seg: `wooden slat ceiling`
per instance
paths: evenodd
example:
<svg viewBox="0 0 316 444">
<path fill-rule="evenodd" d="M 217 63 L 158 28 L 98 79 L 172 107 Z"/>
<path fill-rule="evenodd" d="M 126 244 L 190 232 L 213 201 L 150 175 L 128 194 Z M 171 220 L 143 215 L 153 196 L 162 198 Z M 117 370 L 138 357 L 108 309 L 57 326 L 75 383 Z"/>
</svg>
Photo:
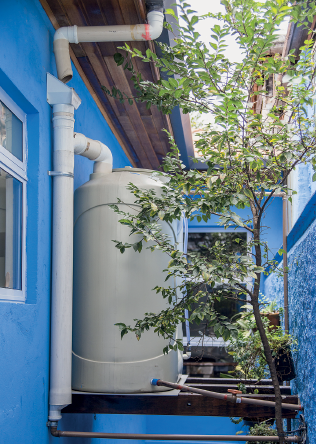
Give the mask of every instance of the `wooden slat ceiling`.
<svg viewBox="0 0 316 444">
<path fill-rule="evenodd" d="M 116 47 L 123 46 L 124 42 L 108 43 L 89 43 L 71 44 L 71 55 L 74 63 L 104 116 L 128 157 L 134 166 L 159 170 L 163 156 L 168 152 L 168 140 L 166 134 L 161 130 L 165 128 L 172 132 L 169 116 L 163 115 L 154 105 L 148 110 L 145 103 L 139 103 L 130 105 L 126 102 L 122 104 L 106 95 L 101 88 L 102 84 L 110 90 L 115 86 L 129 96 L 137 94 L 130 79 L 131 73 L 116 65 L 113 56 L 118 51 Z M 97 26 L 145 23 L 146 15 L 144 0 L 40 0 L 55 29 L 64 26 Z M 141 72 L 144 79 L 156 82 L 160 76 L 155 68 L 134 58 L 133 63 L 136 70 Z M 148 47 L 154 51 L 154 42 L 127 42 L 131 47 L 136 48 L 144 53 Z"/>
</svg>

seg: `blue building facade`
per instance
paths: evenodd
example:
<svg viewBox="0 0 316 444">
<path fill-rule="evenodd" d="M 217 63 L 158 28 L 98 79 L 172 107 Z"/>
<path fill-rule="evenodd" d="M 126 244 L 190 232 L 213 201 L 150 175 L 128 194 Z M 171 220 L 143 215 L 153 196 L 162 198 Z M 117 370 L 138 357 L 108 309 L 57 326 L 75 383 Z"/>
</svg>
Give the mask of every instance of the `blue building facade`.
<svg viewBox="0 0 316 444">
<path fill-rule="evenodd" d="M 316 290 L 316 283 L 314 267 L 316 250 L 316 202 L 315 185 L 312 181 L 312 173 L 310 165 L 301 165 L 292 173 L 291 186 L 299 193 L 293 197 L 293 205 L 289 206 L 289 233 L 287 237 L 288 255 L 288 262 L 289 324 L 290 332 L 298 342 L 293 348 L 293 354 L 296 372 L 296 377 L 292 383 L 292 392 L 298 394 L 304 409 L 304 414 L 308 427 L 309 442 L 313 443 L 316 439 L 316 428 L 315 424 L 316 406 L 315 398 L 316 392 L 315 386 L 316 364 L 315 358 L 316 352 L 315 336 L 316 332 L 315 312 L 316 306 L 315 298 Z M 276 300 L 281 308 L 284 304 L 283 297 L 284 288 L 283 279 L 274 274 L 270 274 L 264 282 L 264 293 L 271 300 Z M 282 258 L 277 258 L 281 270 L 283 265 Z"/>
<path fill-rule="evenodd" d="M 46 72 L 56 75 L 53 47 L 54 28 L 38 0 L 2 0 L 0 6 L 0 99 L 4 115 L 8 111 L 13 121 L 16 115 L 23 116 L 23 133 L 26 137 L 23 146 L 23 163 L 15 162 L 14 152 L 7 154 L 9 141 L 0 154 L 0 167 L 3 174 L 22 189 L 19 218 L 12 213 L 20 225 L 22 237 L 12 235 L 13 243 L 20 242 L 21 253 L 16 272 L 21 274 L 21 284 L 11 285 L 9 279 L 5 282 L 0 302 L 0 368 L 1 382 L 0 412 L 1 443 L 44 444 L 58 439 L 51 436 L 46 426 L 48 411 L 50 342 L 50 294 L 51 288 L 52 178 L 46 173 L 52 169 L 52 111 L 46 100 Z M 149 417 L 138 415 L 68 415 L 60 421 L 60 428 L 66 430 L 151 433 L 224 433 L 235 433 L 239 428 L 226 419 L 170 417 Z M 130 166 L 130 163 L 75 68 L 73 66 L 74 76 L 69 85 L 74 88 L 83 102 L 75 114 L 75 131 L 82 133 L 109 146 L 113 154 L 114 168 Z M 89 160 L 76 156 L 75 161 L 74 185 L 76 189 L 88 180 L 93 166 Z M 87 443 L 91 440 L 79 439 L 75 442 Z M 69 441 L 61 437 L 60 442 Z"/>
</svg>

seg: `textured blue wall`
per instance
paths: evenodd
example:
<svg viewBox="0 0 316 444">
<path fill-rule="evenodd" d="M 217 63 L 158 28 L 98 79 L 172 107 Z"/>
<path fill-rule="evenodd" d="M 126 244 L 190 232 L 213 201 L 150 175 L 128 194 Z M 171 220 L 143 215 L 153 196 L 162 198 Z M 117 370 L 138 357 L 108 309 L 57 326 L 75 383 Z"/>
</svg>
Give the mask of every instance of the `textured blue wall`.
<svg viewBox="0 0 316 444">
<path fill-rule="evenodd" d="M 308 424 L 308 432 L 310 443 L 316 443 L 316 425 L 315 421 L 316 413 L 316 387 L 315 383 L 316 369 L 316 323 L 315 319 L 316 307 L 316 276 L 315 272 L 316 252 L 316 220 L 310 226 L 295 245 L 291 249 L 288 256 L 288 261 L 290 269 L 289 274 L 289 311 L 290 333 L 294 335 L 298 342 L 294 356 L 297 377 L 292 384 L 293 392 L 298 393 L 302 404 L 304 407 L 304 414 Z M 283 279 L 279 278 L 275 275 L 271 275 L 266 279 L 265 286 L 265 294 L 271 299 L 277 299 L 280 306 L 283 306 Z M 280 265 L 282 268 L 282 261 Z"/>
</svg>

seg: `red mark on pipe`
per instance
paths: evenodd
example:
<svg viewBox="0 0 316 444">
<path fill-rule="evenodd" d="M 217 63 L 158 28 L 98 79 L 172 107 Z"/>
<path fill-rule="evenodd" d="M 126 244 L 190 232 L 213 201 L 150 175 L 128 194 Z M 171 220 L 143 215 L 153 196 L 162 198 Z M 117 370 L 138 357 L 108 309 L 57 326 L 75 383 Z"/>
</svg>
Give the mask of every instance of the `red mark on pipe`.
<svg viewBox="0 0 316 444">
<path fill-rule="evenodd" d="M 145 25 L 145 34 L 142 34 L 142 38 L 144 38 L 146 40 L 151 40 L 149 29 L 150 29 L 150 25 L 146 24 Z"/>
<path fill-rule="evenodd" d="M 224 395 L 224 400 L 227 400 L 227 395 Z"/>
</svg>

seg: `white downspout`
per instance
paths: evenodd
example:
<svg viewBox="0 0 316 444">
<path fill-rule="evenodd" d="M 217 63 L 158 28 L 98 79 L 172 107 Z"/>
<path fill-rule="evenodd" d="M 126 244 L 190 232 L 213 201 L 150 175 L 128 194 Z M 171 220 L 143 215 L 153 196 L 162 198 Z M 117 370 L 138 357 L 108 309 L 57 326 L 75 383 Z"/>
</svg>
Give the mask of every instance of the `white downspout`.
<svg viewBox="0 0 316 444">
<path fill-rule="evenodd" d="M 55 422 L 61 419 L 61 409 L 72 402 L 71 383 L 72 335 L 72 297 L 73 275 L 73 189 L 74 153 L 79 154 L 95 161 L 94 172 L 110 172 L 112 168 L 112 155 L 109 149 L 100 142 L 89 139 L 82 135 L 74 132 L 74 110 L 78 108 L 81 102 L 74 90 L 63 84 L 68 82 L 73 76 L 70 59 L 69 48 L 69 43 L 144 40 L 151 40 L 160 36 L 163 28 L 163 0 L 145 0 L 149 10 L 147 17 L 149 24 L 100 27 L 67 27 L 58 29 L 55 34 L 54 41 L 54 50 L 56 61 L 58 76 L 62 83 L 53 76 L 47 73 L 47 101 L 53 108 L 54 146 L 54 170 L 48 173 L 53 177 L 53 207 L 52 270 L 51 337 L 50 392 L 50 401 L 49 420 Z"/>
<path fill-rule="evenodd" d="M 163 1 L 157 0 L 156 2 L 152 1 L 152 4 L 157 3 L 147 15 L 148 24 L 107 26 L 90 26 L 78 27 L 76 26 L 59 28 L 56 32 L 54 38 L 54 50 L 56 62 L 58 77 L 62 82 L 66 83 L 72 79 L 73 75 L 70 58 L 69 47 L 69 43 L 98 42 L 133 41 L 139 41 L 154 40 L 160 36 L 163 28 L 163 22 L 164 16 L 162 10 Z"/>
<path fill-rule="evenodd" d="M 78 108 L 81 102 L 74 90 L 64 85 L 48 73 L 47 78 L 47 102 L 53 106 L 53 121 L 54 143 L 53 171 L 47 173 L 53 177 L 53 198 L 52 275 L 51 318 L 51 349 L 50 372 L 50 403 L 49 420 L 58 421 L 61 417 L 60 410 L 66 405 L 70 404 L 72 400 L 71 387 L 72 332 L 72 298 L 73 276 L 73 185 L 74 161 L 73 135 L 74 131 L 74 110 Z"/>
<path fill-rule="evenodd" d="M 112 172 L 112 154 L 108 147 L 100 142 L 86 138 L 83 134 L 74 133 L 74 110 L 78 108 L 81 102 L 75 91 L 62 83 L 51 75 L 47 73 L 47 101 L 53 108 L 54 154 L 54 170 L 47 173 L 53 177 L 53 225 L 52 248 L 52 285 L 51 308 L 51 350 L 50 373 L 50 403 L 49 420 L 54 422 L 61 419 L 61 409 L 72 402 L 71 381 L 72 337 L 72 301 L 73 279 L 73 198 L 74 154 L 79 154 L 95 161 L 95 169 L 104 172 Z"/>
</svg>

